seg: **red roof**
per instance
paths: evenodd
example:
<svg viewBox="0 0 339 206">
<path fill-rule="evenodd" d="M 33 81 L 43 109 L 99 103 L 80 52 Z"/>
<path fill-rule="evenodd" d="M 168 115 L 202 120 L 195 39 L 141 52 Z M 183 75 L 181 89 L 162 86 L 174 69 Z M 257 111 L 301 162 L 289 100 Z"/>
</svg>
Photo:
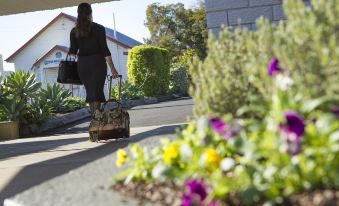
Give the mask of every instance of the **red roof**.
<svg viewBox="0 0 339 206">
<path fill-rule="evenodd" d="M 28 41 L 4 61 L 9 62 L 11 61 L 24 49 L 33 41 L 37 38 L 48 28 L 59 19 L 62 17 L 64 17 L 68 19 L 73 22 L 76 22 L 77 19 L 74 17 L 70 15 L 63 13 L 61 13 L 57 16 L 50 22 L 37 33 Z M 125 48 L 131 48 L 131 47 L 106 35 L 108 40 L 109 40 Z"/>
</svg>

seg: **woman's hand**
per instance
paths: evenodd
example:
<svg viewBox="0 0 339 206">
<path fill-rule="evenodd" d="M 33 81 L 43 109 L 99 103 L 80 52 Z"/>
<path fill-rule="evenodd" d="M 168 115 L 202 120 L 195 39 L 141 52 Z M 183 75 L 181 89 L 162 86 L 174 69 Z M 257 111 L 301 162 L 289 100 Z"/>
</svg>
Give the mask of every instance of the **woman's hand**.
<svg viewBox="0 0 339 206">
<path fill-rule="evenodd" d="M 106 61 L 111 69 L 112 77 L 115 78 L 113 79 L 118 78 L 118 74 L 117 70 L 116 70 L 112 60 L 112 57 L 111 56 L 107 56 L 105 57 Z"/>
<path fill-rule="evenodd" d="M 113 79 L 118 78 L 118 73 L 115 68 L 111 68 L 111 71 Z"/>
</svg>

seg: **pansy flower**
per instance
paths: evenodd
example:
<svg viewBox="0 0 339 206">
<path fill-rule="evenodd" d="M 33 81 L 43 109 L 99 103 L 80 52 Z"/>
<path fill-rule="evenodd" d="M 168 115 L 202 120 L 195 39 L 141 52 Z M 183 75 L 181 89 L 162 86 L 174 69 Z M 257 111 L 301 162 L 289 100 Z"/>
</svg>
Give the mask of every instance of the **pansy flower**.
<svg viewBox="0 0 339 206">
<path fill-rule="evenodd" d="M 285 119 L 286 122 L 284 124 L 280 125 L 280 129 L 282 133 L 283 133 L 287 143 L 287 152 L 292 155 L 296 155 L 300 153 L 301 152 L 302 144 L 301 137 L 304 135 L 305 131 L 305 124 L 303 119 L 297 112 L 293 111 L 288 111 L 284 113 Z"/>
<path fill-rule="evenodd" d="M 269 66 L 268 67 L 268 74 L 271 76 L 273 76 L 277 74 L 282 71 L 284 70 L 280 67 L 279 63 L 280 63 L 278 59 L 277 58 L 273 58 L 270 62 Z"/>
</svg>

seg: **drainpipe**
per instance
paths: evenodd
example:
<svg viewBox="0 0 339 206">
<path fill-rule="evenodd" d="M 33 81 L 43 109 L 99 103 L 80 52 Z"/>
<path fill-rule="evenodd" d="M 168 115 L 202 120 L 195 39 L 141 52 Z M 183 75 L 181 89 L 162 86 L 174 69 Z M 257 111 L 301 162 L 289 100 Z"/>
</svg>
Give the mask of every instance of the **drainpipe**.
<svg viewBox="0 0 339 206">
<path fill-rule="evenodd" d="M 1 54 L 0 55 L 0 76 L 2 76 L 4 70 L 3 65 L 3 58 Z"/>
<path fill-rule="evenodd" d="M 119 51 L 118 44 L 116 44 L 117 57 L 118 61 L 117 70 L 118 68 L 118 72 L 121 76 L 120 65 L 120 56 Z M 113 11 L 114 30 L 114 36 L 115 40 L 118 40 L 117 37 L 116 24 L 115 19 L 115 15 Z"/>
</svg>

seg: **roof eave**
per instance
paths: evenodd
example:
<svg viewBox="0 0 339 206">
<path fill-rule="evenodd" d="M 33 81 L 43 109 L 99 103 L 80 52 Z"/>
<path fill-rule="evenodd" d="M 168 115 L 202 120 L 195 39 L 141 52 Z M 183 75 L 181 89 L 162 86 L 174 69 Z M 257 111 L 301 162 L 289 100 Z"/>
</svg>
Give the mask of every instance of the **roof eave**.
<svg viewBox="0 0 339 206">
<path fill-rule="evenodd" d="M 59 19 L 59 18 L 64 17 L 68 19 L 73 22 L 76 22 L 76 19 L 69 15 L 61 12 L 58 16 L 57 16 L 50 22 L 37 33 L 29 40 L 22 46 L 6 59 L 4 60 L 9 63 L 14 63 L 14 60 L 17 55 L 33 41 L 42 33 L 49 27 Z M 132 47 L 121 42 L 107 35 L 106 34 L 107 39 L 127 49 L 129 49 L 133 47 L 132 45 Z"/>
<path fill-rule="evenodd" d="M 57 16 L 50 22 L 37 33 L 22 46 L 6 59 L 4 60 L 9 63 L 13 63 L 14 58 L 25 48 L 33 41 L 42 33 L 49 27 L 54 23 L 60 18 L 63 16 L 69 19 L 71 18 L 69 17 L 63 13 L 61 13 Z"/>
<path fill-rule="evenodd" d="M 58 45 L 55 46 L 40 58 L 31 66 L 36 66 L 41 63 L 43 59 L 44 59 L 54 51 L 57 50 L 57 49 L 62 51 L 66 53 L 69 51 L 67 50 L 66 50 L 62 47 Z"/>
</svg>

